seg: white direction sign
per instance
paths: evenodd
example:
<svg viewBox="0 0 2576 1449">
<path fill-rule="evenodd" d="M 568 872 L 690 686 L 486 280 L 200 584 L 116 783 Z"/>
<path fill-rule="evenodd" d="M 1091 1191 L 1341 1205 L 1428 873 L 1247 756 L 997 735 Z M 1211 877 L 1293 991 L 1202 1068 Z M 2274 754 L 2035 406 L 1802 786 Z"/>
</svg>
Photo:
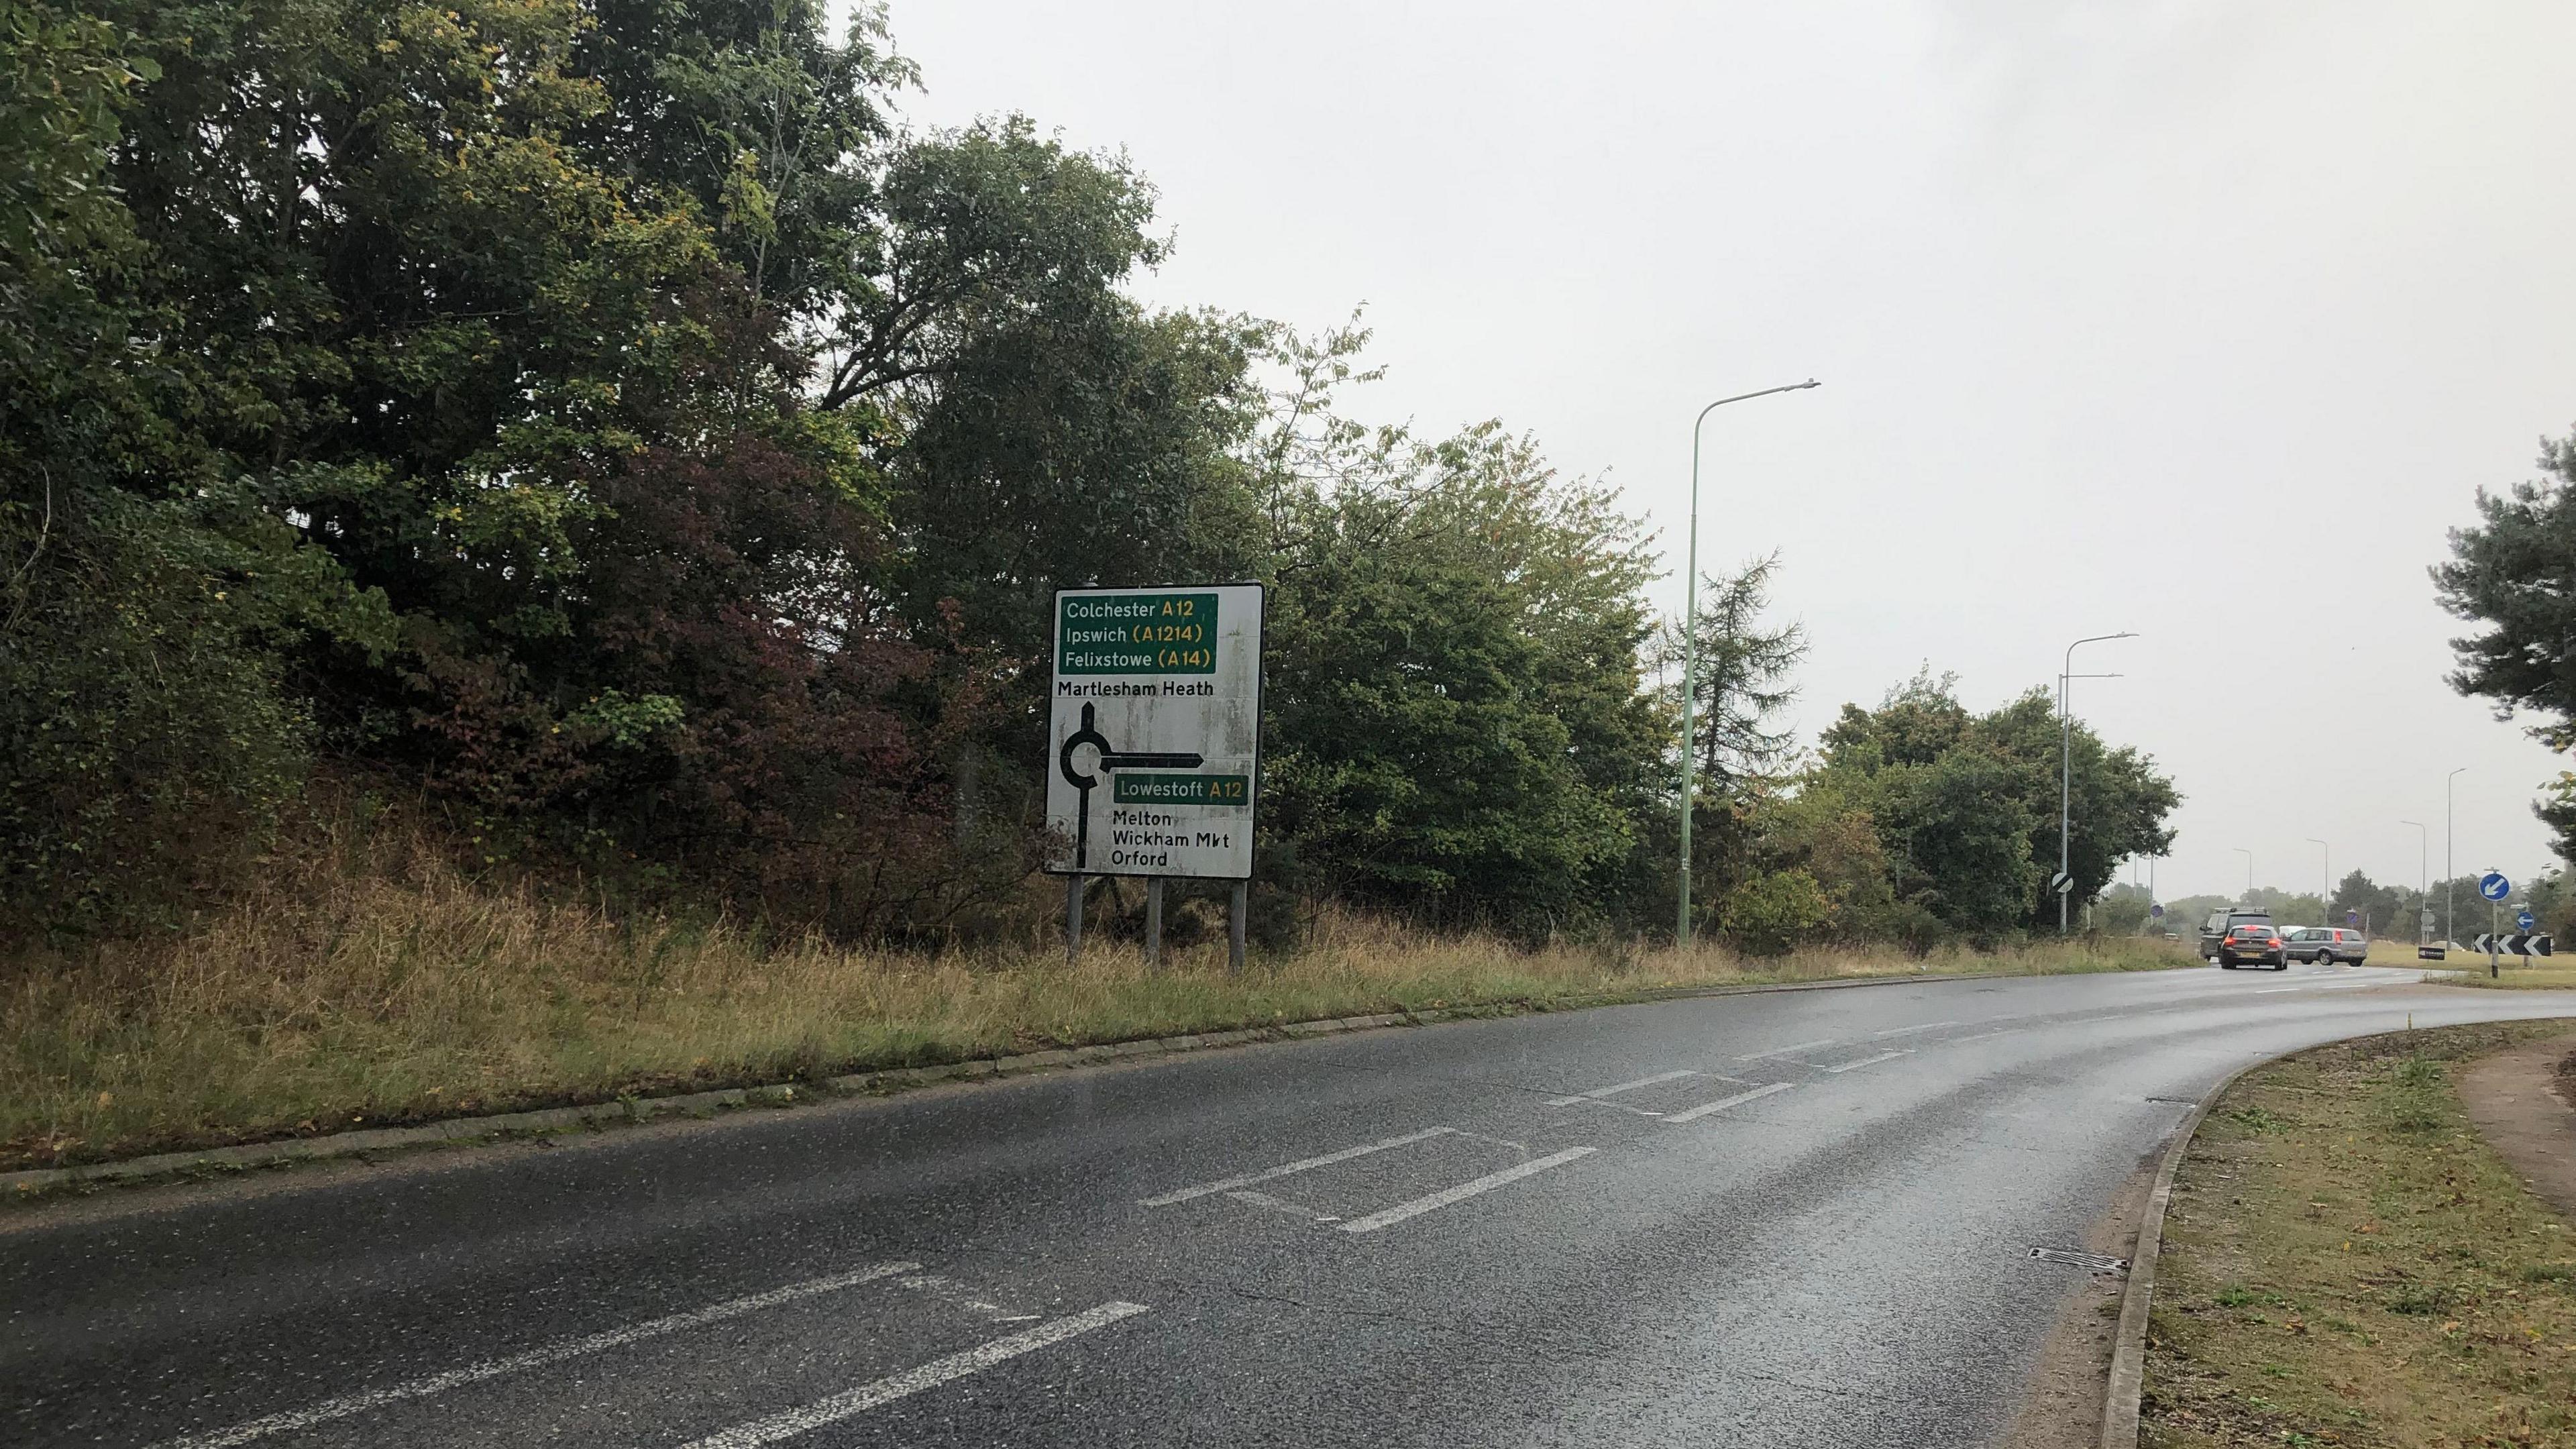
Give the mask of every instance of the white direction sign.
<svg viewBox="0 0 2576 1449">
<path fill-rule="evenodd" d="M 1228 879 L 1250 878 L 1258 759 L 1264 593 L 1259 584 L 1066 590 L 1056 595 L 1047 806 L 1051 872 Z"/>
</svg>

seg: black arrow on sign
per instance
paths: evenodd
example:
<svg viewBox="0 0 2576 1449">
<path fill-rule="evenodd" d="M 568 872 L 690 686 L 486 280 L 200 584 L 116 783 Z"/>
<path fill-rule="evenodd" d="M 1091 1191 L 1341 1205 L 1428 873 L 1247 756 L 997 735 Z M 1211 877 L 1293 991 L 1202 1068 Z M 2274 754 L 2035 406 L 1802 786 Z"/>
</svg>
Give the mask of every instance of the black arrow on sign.
<svg viewBox="0 0 2576 1449">
<path fill-rule="evenodd" d="M 1100 751 L 1099 767 L 1104 773 L 1122 769 L 1194 769 L 1204 763 L 1204 756 L 1194 753 L 1170 752 L 1117 752 L 1095 726 L 1095 706 L 1087 702 L 1082 706 L 1079 729 L 1067 737 L 1059 752 L 1060 773 L 1079 791 L 1076 867 L 1078 872 L 1087 865 L 1087 851 L 1090 793 L 1100 782 L 1098 777 L 1075 769 L 1074 757 L 1077 747 L 1088 744 Z"/>
</svg>

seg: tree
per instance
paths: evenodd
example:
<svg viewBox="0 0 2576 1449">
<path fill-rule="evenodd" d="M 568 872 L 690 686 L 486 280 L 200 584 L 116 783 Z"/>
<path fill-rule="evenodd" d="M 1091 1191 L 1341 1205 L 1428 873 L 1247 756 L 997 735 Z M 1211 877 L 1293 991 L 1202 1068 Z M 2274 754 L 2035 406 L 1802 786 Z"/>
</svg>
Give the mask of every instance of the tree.
<svg viewBox="0 0 2576 1449">
<path fill-rule="evenodd" d="M 2531 733 L 2563 753 L 2576 747 L 2576 605 L 2576 434 L 2564 440 L 2543 439 L 2538 463 L 2543 475 L 2498 495 L 2481 488 L 2475 497 L 2481 523 L 2450 533 L 2452 559 L 2431 569 L 2440 605 L 2459 618 L 2486 626 L 2483 631 L 2452 640 L 2460 665 L 2447 679 L 2457 691 L 2495 700 L 2501 719 L 2525 709 L 2541 717 Z M 2563 771 L 2534 810 L 2556 833 L 2555 849 L 2562 858 L 2576 861 L 2576 775 Z"/>
<path fill-rule="evenodd" d="M 1808 652 L 1802 624 L 1792 622 L 1766 628 L 1762 622 L 1780 555 L 1776 552 L 1752 561 L 1733 574 L 1705 579 L 1696 628 L 1697 656 L 1693 727 L 1699 767 L 1709 791 L 1723 797 L 1744 777 L 1777 768 L 1794 748 L 1790 732 L 1766 727 L 1768 721 L 1797 698 L 1790 676 Z M 1659 666 L 1677 670 L 1683 665 L 1684 641 L 1668 629 L 1660 640 Z"/>
<path fill-rule="evenodd" d="M 1950 929 L 1988 938 L 2007 927 L 2002 903 L 2018 899 L 2016 927 L 2054 929 L 2057 903 L 2041 889 L 2058 860 L 2061 779 L 2060 724 L 2045 692 L 2034 690 L 1986 715 L 1974 715 L 1956 701 L 1952 679 L 1926 670 L 1889 694 L 1875 711 L 1848 704 L 1823 736 L 1824 756 L 1817 773 L 1867 810 L 1889 848 L 1896 898 L 1928 910 Z M 2134 749 L 2108 748 L 2080 722 L 2063 736 L 2071 774 L 2072 822 L 2069 856 L 2077 904 L 2097 898 L 2125 858 L 2163 851 L 2172 837 L 2162 822 L 2180 799 L 2168 780 Z M 1994 832 L 2009 826 L 2021 832 L 2015 849 L 1999 845 Z"/>
<path fill-rule="evenodd" d="M 246 847 L 298 785 L 305 762 L 305 715 L 282 695 L 273 646 L 332 595 L 276 520 L 262 515 L 227 478 L 204 471 L 171 413 L 186 401 L 163 368 L 136 365 L 155 354 L 154 315 L 131 302 L 131 280 L 151 263 L 111 170 L 139 104 L 161 73 L 139 36 L 102 16 L 18 0 L 0 6 L 0 246 L 0 934 L 170 921 Z"/>
<path fill-rule="evenodd" d="M 1269 539 L 1271 576 L 1265 829 L 1324 890 L 1437 919 L 1482 919 L 1531 934 L 1600 913 L 1628 888 L 1667 730 L 1640 683 L 1650 621 L 1639 592 L 1652 567 L 1634 528 L 1600 487 L 1559 478 L 1528 441 L 1487 423 L 1435 444 L 1335 417 L 1333 387 L 1368 375 L 1348 365 L 1366 339 L 1356 328 L 1311 343 L 1283 338 L 1273 356 L 1290 381 L 1274 392 L 1249 450 Z"/>
</svg>

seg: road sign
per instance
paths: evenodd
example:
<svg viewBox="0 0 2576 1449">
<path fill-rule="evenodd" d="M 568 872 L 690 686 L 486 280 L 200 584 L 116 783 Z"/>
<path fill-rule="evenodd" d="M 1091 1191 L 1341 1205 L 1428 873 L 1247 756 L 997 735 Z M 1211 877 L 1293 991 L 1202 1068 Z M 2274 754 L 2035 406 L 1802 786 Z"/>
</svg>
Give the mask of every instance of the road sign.
<svg viewBox="0 0 2576 1449">
<path fill-rule="evenodd" d="M 2516 924 L 2523 932 L 2530 932 L 2536 924 L 2536 917 L 2526 908 L 2519 911 L 2516 916 Z"/>
<path fill-rule="evenodd" d="M 2491 901 L 2501 901 L 2511 893 L 2511 882 L 2499 872 L 2489 871 L 2482 876 L 2479 882 L 2479 891 L 2482 896 Z"/>
<path fill-rule="evenodd" d="M 2162 918 L 2165 914 L 2165 907 L 2161 902 L 2151 904 L 2149 911 L 2150 916 L 2154 918 Z"/>
<path fill-rule="evenodd" d="M 2419 934 L 2428 937 L 2433 933 L 2435 925 L 2435 913 L 2429 908 L 2423 908 L 2420 913 Z"/>
<path fill-rule="evenodd" d="M 2346 922 L 2348 927 L 2357 927 L 2359 923 L 2359 913 L 2355 910 L 2348 910 L 2346 914 Z"/>
<path fill-rule="evenodd" d="M 2490 933 L 2477 933 L 2469 944 L 2472 951 L 2496 955 L 2502 948 L 2502 938 Z"/>
<path fill-rule="evenodd" d="M 1067 589 L 1057 592 L 1047 806 L 1051 872 L 1243 880 L 1250 877 L 1258 763 L 1264 591 L 1258 583 L 1141 589 Z"/>
<path fill-rule="evenodd" d="M 2071 893 L 2073 882 L 2071 874 L 2065 871 L 2060 871 L 2051 876 L 2050 887 L 2052 893 L 2063 895 Z"/>
</svg>

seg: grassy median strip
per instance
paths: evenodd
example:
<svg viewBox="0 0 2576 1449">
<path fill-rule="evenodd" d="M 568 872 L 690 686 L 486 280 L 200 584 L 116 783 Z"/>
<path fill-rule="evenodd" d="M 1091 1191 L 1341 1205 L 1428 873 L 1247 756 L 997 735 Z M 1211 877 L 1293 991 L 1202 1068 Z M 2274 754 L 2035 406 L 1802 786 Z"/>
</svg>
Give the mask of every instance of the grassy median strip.
<svg viewBox="0 0 2576 1449">
<path fill-rule="evenodd" d="M 1177 951 L 1166 970 L 1146 972 L 1132 947 L 1105 946 L 1070 967 L 1047 945 L 939 955 L 846 949 L 817 941 L 773 943 L 730 923 L 614 920 L 584 906 L 494 890 L 430 866 L 400 873 L 297 883 L 234 910 L 183 937 L 68 959 L 0 963 L 0 1167 L 50 1166 L 367 1126 L 958 1061 L 1009 1053 L 1402 1010 L 1542 1009 L 1672 988 L 1951 971 L 2019 973 L 2140 969 L 2191 964 L 2187 951 L 2142 941 L 2052 944 L 1999 954 L 1814 951 L 1756 963 L 1713 948 L 1691 953 L 1572 945 L 1520 951 L 1494 939 L 1426 934 L 1328 912 L 1303 950 L 1227 975 L 1220 940 Z"/>
<path fill-rule="evenodd" d="M 2567 1033 L 2564 1021 L 2455 1027 L 2369 1038 L 2310 1051 L 2249 1074 L 2208 1115 L 2178 1175 L 2159 1265 L 2147 1360 L 2144 1443 L 2158 1447 L 2576 1445 L 2576 1230 L 2525 1188 L 2469 1124 L 2451 1080 L 2467 1060 L 2536 1037 Z"/>
</svg>

